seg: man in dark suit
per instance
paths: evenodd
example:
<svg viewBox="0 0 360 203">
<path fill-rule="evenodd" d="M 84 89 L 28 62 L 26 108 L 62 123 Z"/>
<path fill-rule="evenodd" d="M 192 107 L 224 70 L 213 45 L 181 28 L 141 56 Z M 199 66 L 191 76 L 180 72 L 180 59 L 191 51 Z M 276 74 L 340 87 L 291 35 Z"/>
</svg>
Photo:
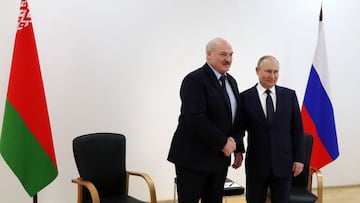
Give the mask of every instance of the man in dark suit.
<svg viewBox="0 0 360 203">
<path fill-rule="evenodd" d="M 196 203 L 201 199 L 203 203 L 221 203 L 224 184 L 232 152 L 244 152 L 243 142 L 238 129 L 235 129 L 234 124 L 238 118 L 239 93 L 236 81 L 231 75 L 227 73 L 231 65 L 233 52 L 231 45 L 225 40 L 220 38 L 215 38 L 208 43 L 206 47 L 206 56 L 207 62 L 200 68 L 190 73 L 183 79 L 180 91 L 181 103 L 181 112 L 178 121 L 178 125 L 173 137 L 168 156 L 169 161 L 175 164 L 177 183 L 178 199 L 180 203 Z M 242 157 L 238 157 L 237 161 L 242 163 Z M 219 80 L 224 77 L 224 81 Z"/>
<path fill-rule="evenodd" d="M 299 105 L 295 91 L 284 87 L 276 86 L 279 74 L 279 62 L 274 56 L 264 56 L 259 59 L 256 70 L 259 80 L 258 84 L 240 94 L 242 119 L 240 123 L 247 132 L 247 148 L 245 161 L 246 181 L 246 197 L 247 203 L 264 203 L 269 187 L 271 194 L 272 203 L 288 203 L 292 175 L 296 176 L 303 170 L 304 154 L 304 136 Z"/>
</svg>

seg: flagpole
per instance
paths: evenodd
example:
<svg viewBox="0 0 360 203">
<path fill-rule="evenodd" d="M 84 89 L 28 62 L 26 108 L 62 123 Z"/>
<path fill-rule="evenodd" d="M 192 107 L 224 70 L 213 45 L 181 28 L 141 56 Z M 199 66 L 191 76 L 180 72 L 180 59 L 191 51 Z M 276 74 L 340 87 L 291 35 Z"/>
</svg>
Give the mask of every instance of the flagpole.
<svg viewBox="0 0 360 203">
<path fill-rule="evenodd" d="M 37 199 L 37 192 L 33 197 L 33 203 L 37 203 L 38 202 Z"/>
<path fill-rule="evenodd" d="M 321 2 L 321 7 L 320 11 L 319 20 L 320 22 L 323 21 L 323 15 L 322 8 L 322 4 Z"/>
</svg>

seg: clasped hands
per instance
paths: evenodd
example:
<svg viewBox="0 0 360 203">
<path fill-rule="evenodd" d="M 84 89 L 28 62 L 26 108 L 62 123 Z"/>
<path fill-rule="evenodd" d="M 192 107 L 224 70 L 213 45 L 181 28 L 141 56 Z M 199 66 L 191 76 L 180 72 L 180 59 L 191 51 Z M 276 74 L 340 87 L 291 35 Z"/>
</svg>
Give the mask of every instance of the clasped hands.
<svg viewBox="0 0 360 203">
<path fill-rule="evenodd" d="M 233 137 L 229 137 L 227 140 L 227 142 L 222 151 L 223 151 L 224 155 L 229 157 L 233 151 L 234 152 L 236 149 L 236 143 Z M 234 163 L 232 165 L 233 168 L 236 169 L 240 167 L 242 163 L 243 159 L 243 157 L 242 152 L 238 152 L 236 153 L 235 154 Z"/>
<path fill-rule="evenodd" d="M 233 137 L 228 137 L 227 142 L 222 151 L 223 151 L 224 155 L 226 156 L 230 156 L 232 152 L 234 152 L 236 149 L 236 143 Z"/>
</svg>

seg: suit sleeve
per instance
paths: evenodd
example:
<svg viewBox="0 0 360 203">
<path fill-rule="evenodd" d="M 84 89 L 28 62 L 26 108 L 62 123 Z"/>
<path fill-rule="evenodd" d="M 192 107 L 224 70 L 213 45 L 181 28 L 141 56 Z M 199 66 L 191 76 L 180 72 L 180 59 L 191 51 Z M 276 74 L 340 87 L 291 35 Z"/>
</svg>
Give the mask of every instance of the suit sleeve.
<svg viewBox="0 0 360 203">
<path fill-rule="evenodd" d="M 234 138 L 237 145 L 236 148 L 235 153 L 240 152 L 244 153 L 245 151 L 243 139 L 244 138 L 243 123 L 243 117 L 241 111 L 241 104 L 240 95 L 237 84 L 236 80 L 229 74 L 228 75 L 229 81 L 233 91 L 237 104 L 236 115 L 235 122 L 233 128 L 233 133 L 230 135 Z"/>
<path fill-rule="evenodd" d="M 236 148 L 235 152 L 240 152 L 244 153 L 245 151 L 244 141 L 245 131 L 245 126 L 244 113 L 242 107 L 242 105 L 241 96 L 239 92 L 237 95 L 237 102 L 238 100 L 237 108 L 238 108 L 237 111 L 238 119 L 237 117 L 236 122 L 234 128 L 235 128 L 234 133 L 234 137 L 237 144 L 237 148 Z"/>
<path fill-rule="evenodd" d="M 305 157 L 304 151 L 305 143 L 304 138 L 304 134 L 302 121 L 301 114 L 298 101 L 297 98 L 296 94 L 293 90 L 293 96 L 292 94 L 293 102 L 293 111 L 292 128 L 292 132 L 293 140 L 292 138 L 293 144 L 293 153 L 294 155 L 293 160 L 296 162 L 300 162 L 304 163 L 304 155 Z"/>
</svg>

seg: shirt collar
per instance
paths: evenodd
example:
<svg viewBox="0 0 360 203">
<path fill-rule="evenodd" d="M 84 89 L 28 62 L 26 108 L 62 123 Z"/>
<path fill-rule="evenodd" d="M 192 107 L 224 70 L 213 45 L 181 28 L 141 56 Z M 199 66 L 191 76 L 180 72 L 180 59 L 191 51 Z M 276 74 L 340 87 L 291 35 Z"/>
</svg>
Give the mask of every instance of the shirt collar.
<svg viewBox="0 0 360 203">
<path fill-rule="evenodd" d="M 212 67 L 209 63 L 207 63 L 214 73 L 217 79 L 219 80 L 220 78 L 223 74 L 219 73 L 219 72 Z M 225 76 L 226 74 L 227 73 L 224 74 Z"/>
<path fill-rule="evenodd" d="M 256 86 L 257 89 L 260 96 L 261 95 L 266 94 L 265 91 L 266 91 L 266 87 L 265 89 L 259 82 Z M 268 90 L 272 91 L 270 92 L 274 94 L 276 93 L 275 90 L 276 89 L 274 85 L 273 87 Z"/>
</svg>

